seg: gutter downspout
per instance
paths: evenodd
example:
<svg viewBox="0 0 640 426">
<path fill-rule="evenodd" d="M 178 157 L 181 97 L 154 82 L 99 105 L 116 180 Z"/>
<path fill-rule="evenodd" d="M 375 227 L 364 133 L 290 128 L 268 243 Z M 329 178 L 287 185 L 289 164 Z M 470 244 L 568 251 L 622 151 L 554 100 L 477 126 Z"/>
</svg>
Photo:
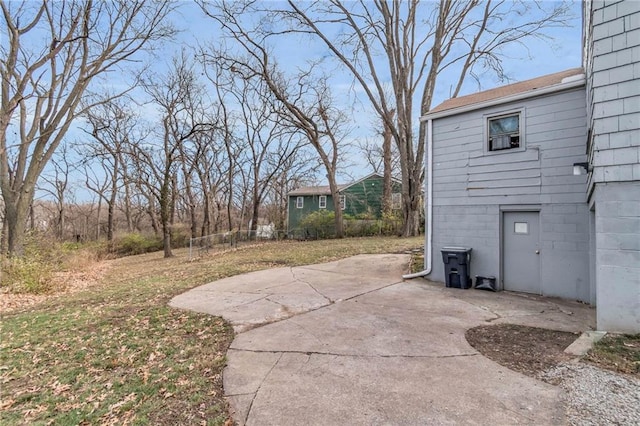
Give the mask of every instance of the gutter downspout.
<svg viewBox="0 0 640 426">
<path fill-rule="evenodd" d="M 426 190 L 426 194 L 427 200 L 425 208 L 426 224 L 425 233 L 426 233 L 424 254 L 425 264 L 425 270 L 411 274 L 406 274 L 401 277 L 404 279 L 409 279 L 423 277 L 430 274 L 432 270 L 432 263 L 433 225 L 432 221 L 433 201 L 433 153 L 432 137 L 433 133 L 432 120 L 428 118 L 427 123 L 426 143 L 427 147 L 425 165 L 427 173 Z"/>
</svg>

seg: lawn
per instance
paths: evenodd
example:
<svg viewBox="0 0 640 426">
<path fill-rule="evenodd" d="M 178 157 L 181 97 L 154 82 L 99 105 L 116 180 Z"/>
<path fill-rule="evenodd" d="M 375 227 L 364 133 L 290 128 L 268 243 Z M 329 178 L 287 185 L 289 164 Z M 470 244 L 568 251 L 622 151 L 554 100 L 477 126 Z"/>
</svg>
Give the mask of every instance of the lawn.
<svg viewBox="0 0 640 426">
<path fill-rule="evenodd" d="M 160 252 L 107 261 L 102 275 L 94 285 L 61 297 L 52 297 L 36 305 L 3 315 L 0 332 L 0 424 L 224 424 L 230 422 L 222 387 L 222 375 L 226 351 L 233 338 L 233 331 L 223 319 L 202 314 L 172 309 L 166 305 L 170 298 L 196 286 L 222 278 L 247 272 L 283 266 L 295 266 L 330 261 L 362 253 L 391 253 L 422 247 L 423 237 L 405 239 L 389 238 L 360 238 L 324 241 L 267 243 L 222 253 L 214 253 L 192 261 L 188 260 L 186 251 L 177 249 L 175 258 L 163 259 Z"/>
</svg>

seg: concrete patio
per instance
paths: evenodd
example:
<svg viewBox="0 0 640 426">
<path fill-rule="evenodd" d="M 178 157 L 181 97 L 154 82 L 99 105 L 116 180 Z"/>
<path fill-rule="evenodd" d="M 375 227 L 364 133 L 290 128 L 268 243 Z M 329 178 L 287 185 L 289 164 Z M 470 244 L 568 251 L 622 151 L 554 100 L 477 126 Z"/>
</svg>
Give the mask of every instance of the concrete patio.
<svg viewBox="0 0 640 426">
<path fill-rule="evenodd" d="M 403 282 L 401 276 L 408 267 L 409 255 L 363 255 L 325 264 L 267 270 L 224 279 L 199 287 L 172 299 L 171 306 L 222 316 L 234 325 L 237 335 L 228 352 L 228 364 L 224 374 L 224 389 L 239 425 L 353 424 L 558 424 L 563 422 L 563 407 L 559 404 L 561 389 L 507 369 L 482 356 L 465 341 L 464 332 L 470 328 L 491 323 L 509 323 L 578 332 L 594 329 L 596 310 L 581 304 L 520 294 L 452 289 L 421 279 Z"/>
</svg>

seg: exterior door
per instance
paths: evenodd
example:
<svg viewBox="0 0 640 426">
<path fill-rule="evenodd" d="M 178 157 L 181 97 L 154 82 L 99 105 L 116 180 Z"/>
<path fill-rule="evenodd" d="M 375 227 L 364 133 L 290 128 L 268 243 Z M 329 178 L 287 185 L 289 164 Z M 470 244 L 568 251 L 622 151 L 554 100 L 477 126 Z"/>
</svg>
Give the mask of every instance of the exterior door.
<svg viewBox="0 0 640 426">
<path fill-rule="evenodd" d="M 503 282 L 505 290 L 530 293 L 541 294 L 539 243 L 539 212 L 503 212 L 503 248 L 502 252 L 503 270 Z"/>
</svg>

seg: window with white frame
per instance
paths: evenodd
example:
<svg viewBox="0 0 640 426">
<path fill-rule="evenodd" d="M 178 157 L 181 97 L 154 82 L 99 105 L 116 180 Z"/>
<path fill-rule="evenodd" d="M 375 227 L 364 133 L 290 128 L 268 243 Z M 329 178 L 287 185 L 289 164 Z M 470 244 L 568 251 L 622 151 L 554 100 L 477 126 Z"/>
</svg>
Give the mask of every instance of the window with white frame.
<svg viewBox="0 0 640 426">
<path fill-rule="evenodd" d="M 392 200 L 391 198 L 392 209 L 396 210 L 401 208 L 402 193 L 392 193 Z"/>
<path fill-rule="evenodd" d="M 496 151 L 508 149 L 512 149 L 521 147 L 520 117 L 520 113 L 519 112 L 498 116 L 487 118 L 488 138 L 488 147 L 489 151 Z"/>
<path fill-rule="evenodd" d="M 319 195 L 319 208 L 322 209 L 326 209 L 327 203 L 327 198 L 325 195 L 321 195 L 320 197 Z"/>
<path fill-rule="evenodd" d="M 341 210 L 345 210 L 346 206 L 346 196 L 344 195 L 340 195 L 340 208 Z"/>
<path fill-rule="evenodd" d="M 304 207 L 304 197 L 302 196 L 298 196 L 296 199 L 296 208 L 301 209 Z"/>
</svg>

